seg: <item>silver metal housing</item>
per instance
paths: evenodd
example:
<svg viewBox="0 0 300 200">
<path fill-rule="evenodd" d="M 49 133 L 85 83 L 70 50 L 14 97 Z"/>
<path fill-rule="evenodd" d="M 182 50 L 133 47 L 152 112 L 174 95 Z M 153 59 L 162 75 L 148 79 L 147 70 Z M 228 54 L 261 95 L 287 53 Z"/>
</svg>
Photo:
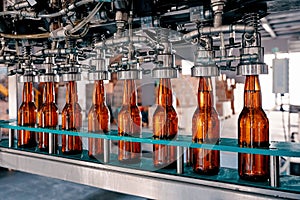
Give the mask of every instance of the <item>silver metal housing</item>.
<svg viewBox="0 0 300 200">
<path fill-rule="evenodd" d="M 170 67 L 157 67 L 152 70 L 152 77 L 155 78 L 178 78 L 179 74 L 177 69 Z"/>
<path fill-rule="evenodd" d="M 111 73 L 107 71 L 90 71 L 88 74 L 88 78 L 90 81 L 101 80 L 110 80 L 111 78 Z"/>
<path fill-rule="evenodd" d="M 117 76 L 118 80 L 133 80 L 142 79 L 142 70 L 138 69 L 132 69 L 128 70 L 124 70 L 120 71 L 117 72 Z"/>
<path fill-rule="evenodd" d="M 60 69 L 65 68 L 67 69 L 61 73 L 60 76 L 60 82 L 76 81 L 80 81 L 81 79 L 81 72 L 80 65 L 75 64 L 71 64 L 67 65 L 62 65 Z"/>
<path fill-rule="evenodd" d="M 191 75 L 192 77 L 207 76 L 218 76 L 220 75 L 220 71 L 219 68 L 215 65 L 210 65 L 206 66 L 196 66 L 192 67 L 191 71 Z"/>
<path fill-rule="evenodd" d="M 38 76 L 37 76 L 33 74 L 25 74 L 27 75 L 23 75 L 19 76 L 18 82 L 19 81 L 20 83 L 31 82 L 39 82 L 39 80 Z"/>
<path fill-rule="evenodd" d="M 246 63 L 242 64 L 239 64 L 237 68 L 237 75 L 253 75 L 268 74 L 268 66 L 264 63 Z"/>
<path fill-rule="evenodd" d="M 59 82 L 60 80 L 59 76 L 55 74 L 42 74 L 44 75 L 40 75 L 38 76 L 39 82 Z"/>
</svg>

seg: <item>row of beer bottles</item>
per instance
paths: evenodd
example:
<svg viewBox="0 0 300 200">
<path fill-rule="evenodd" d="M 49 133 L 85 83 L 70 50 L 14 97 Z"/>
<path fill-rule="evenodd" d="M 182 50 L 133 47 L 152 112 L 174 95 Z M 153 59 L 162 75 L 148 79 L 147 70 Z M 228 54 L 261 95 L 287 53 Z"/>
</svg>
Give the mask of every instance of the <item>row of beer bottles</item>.
<svg viewBox="0 0 300 200">
<path fill-rule="evenodd" d="M 267 147 L 269 143 L 268 120 L 261 106 L 261 94 L 258 76 L 246 76 L 244 99 L 244 107 L 238 121 L 238 137 L 239 145 L 243 147 Z M 203 143 L 218 144 L 220 136 L 220 124 L 218 115 L 213 105 L 213 97 L 210 77 L 199 77 L 198 100 L 198 106 L 193 116 L 192 124 L 193 142 L 198 143 Z M 154 139 L 158 139 L 171 140 L 177 138 L 178 128 L 178 119 L 177 114 L 172 105 L 172 91 L 170 79 L 160 79 L 157 100 L 157 107 L 153 116 L 153 135 Z M 123 103 L 118 116 L 118 132 L 120 136 L 125 136 L 140 137 L 141 133 L 141 115 L 136 103 L 136 89 L 134 80 L 124 80 L 124 88 Z M 93 98 L 93 103 L 88 116 L 88 128 L 90 132 L 103 133 L 109 132 L 110 126 L 109 122 L 110 114 L 105 102 L 105 94 L 103 81 L 96 81 L 95 84 Z M 240 177 L 250 180 L 266 180 L 269 176 L 269 165 L 268 156 L 248 154 L 240 154 L 238 155 L 239 173 Z M 62 113 L 62 128 L 65 130 L 70 130 L 77 131 L 81 126 L 81 110 L 77 100 L 76 82 L 69 82 L 67 87 L 66 104 Z M 218 174 L 220 166 L 220 152 L 215 150 L 207 150 L 195 148 L 192 151 L 192 164 L 195 172 L 205 174 Z M 57 126 L 57 110 L 53 98 L 53 85 L 49 82 L 45 88 L 46 96 L 44 104 L 38 113 L 38 124 L 40 127 L 51 128 Z M 35 107 L 29 94 L 32 89 L 31 83 L 24 83 L 23 102 L 19 110 L 18 117 L 18 121 L 19 125 L 24 125 L 31 126 L 35 124 Z M 175 167 L 177 158 L 176 151 L 176 147 L 158 144 L 153 145 L 153 163 L 155 167 Z M 119 141 L 118 145 L 119 149 L 118 156 L 119 161 L 129 163 L 139 162 L 141 157 L 141 144 L 136 142 Z M 64 135 L 62 139 L 62 152 L 82 152 L 81 139 L 75 136 L 66 136 Z M 103 154 L 103 140 L 99 139 L 89 138 L 89 155 L 91 156 Z M 19 131 L 18 146 L 27 146 L 36 145 L 33 133 L 24 131 Z M 47 149 L 47 134 L 39 134 L 39 147 L 43 149 Z"/>
<path fill-rule="evenodd" d="M 22 102 L 18 110 L 18 125 L 35 127 L 36 121 L 39 128 L 55 129 L 58 124 L 58 108 L 55 102 L 54 82 L 47 82 L 44 84 L 43 101 L 42 105 L 38 111 L 33 100 L 32 88 L 33 86 L 31 82 L 26 82 L 23 87 Z M 66 103 L 62 111 L 62 130 L 77 131 L 82 127 L 82 119 L 81 108 L 78 102 L 77 87 L 75 81 L 71 81 L 67 83 L 66 98 Z M 37 133 L 38 138 L 36 138 L 36 132 L 24 130 L 18 130 L 18 147 L 29 148 L 38 146 L 41 151 L 49 151 L 49 134 L 42 132 Z M 82 152 L 82 143 L 80 137 L 76 136 L 62 135 L 62 152 L 68 154 L 74 154 Z M 58 144 L 57 135 L 54 135 L 54 145 L 57 149 Z"/>
</svg>

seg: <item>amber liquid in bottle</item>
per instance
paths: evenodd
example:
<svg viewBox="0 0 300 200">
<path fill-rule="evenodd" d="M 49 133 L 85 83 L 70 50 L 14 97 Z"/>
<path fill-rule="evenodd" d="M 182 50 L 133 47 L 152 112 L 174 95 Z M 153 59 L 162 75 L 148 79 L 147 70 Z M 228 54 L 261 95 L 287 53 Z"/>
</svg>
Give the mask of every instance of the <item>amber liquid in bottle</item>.
<svg viewBox="0 0 300 200">
<path fill-rule="evenodd" d="M 88 128 L 89 132 L 97 133 L 101 134 L 106 133 L 108 133 L 110 129 L 110 113 L 105 100 L 106 95 L 105 93 L 103 80 L 99 80 L 94 82 L 93 100 L 92 105 L 89 111 L 88 118 Z M 93 158 L 95 158 L 99 160 L 103 160 L 104 147 L 103 140 L 104 139 L 93 138 L 89 138 L 88 141 L 88 155 Z"/>
<path fill-rule="evenodd" d="M 22 103 L 18 110 L 18 125 L 21 126 L 25 126 L 34 127 L 36 123 L 37 109 L 33 100 L 33 87 L 31 82 L 25 82 L 23 88 Z M 18 130 L 18 147 L 25 148 L 31 148 L 36 147 L 37 143 L 36 138 L 36 133 L 32 131 L 22 130 Z"/>
<path fill-rule="evenodd" d="M 261 92 L 260 87 L 259 79 L 257 75 L 246 76 L 245 88 L 244 93 L 244 107 L 239 117 L 238 122 L 239 127 L 238 130 L 238 139 L 240 147 L 259 148 L 268 148 L 269 144 L 269 122 L 267 117 L 265 113 L 262 108 Z M 240 178 L 252 181 L 266 181 L 269 177 L 269 156 L 252 154 L 238 153 L 238 169 Z"/>
<path fill-rule="evenodd" d="M 198 96 L 198 106 L 193 116 L 192 122 L 192 126 L 193 142 L 203 144 L 201 143 L 210 144 L 218 144 L 220 136 L 220 124 L 218 114 L 215 109 L 213 103 L 213 96 L 212 89 L 211 78 L 207 77 L 200 77 L 199 81 Z M 210 150 L 198 148 L 191 148 L 192 154 L 193 162 L 192 160 L 193 170 L 197 173 L 209 175 L 214 175 L 218 174 L 220 166 L 220 152 L 216 150 Z"/>
<path fill-rule="evenodd" d="M 44 98 L 43 103 L 38 113 L 38 126 L 42 128 L 55 129 L 58 124 L 58 109 L 56 103 L 55 105 L 55 100 L 54 83 L 50 82 L 48 82 L 44 84 L 44 95 L 43 93 Z M 49 134 L 47 133 L 41 132 L 39 133 L 38 142 L 39 140 L 38 146 L 41 151 L 48 151 L 49 149 Z M 57 149 L 58 145 L 57 143 L 58 139 L 56 134 L 55 133 L 54 139 L 56 148 L 54 149 Z"/>
<path fill-rule="evenodd" d="M 71 81 L 67 83 L 66 100 L 66 104 L 63 109 L 62 112 L 62 128 L 63 130 L 74 131 L 79 131 L 82 125 L 82 117 L 81 110 L 82 112 L 80 105 L 78 104 L 77 85 L 76 81 Z M 77 136 L 66 135 L 62 135 L 62 152 L 65 154 L 80 154 L 82 151 L 82 142 L 81 137 Z"/>
<path fill-rule="evenodd" d="M 157 97 L 157 104 L 158 104 L 153 116 L 153 135 L 154 139 L 158 139 L 171 140 L 176 138 L 178 131 L 178 117 L 176 112 L 172 104 L 173 99 L 172 98 L 172 94 L 171 79 L 160 79 Z M 172 168 L 176 167 L 176 161 L 177 157 L 176 146 L 170 146 L 157 144 L 153 144 L 153 163 L 155 167 L 163 167 Z"/>
<path fill-rule="evenodd" d="M 118 136 L 140 137 L 141 135 L 142 124 L 141 115 L 140 111 L 137 105 L 137 98 L 136 94 L 137 92 L 135 82 L 135 80 L 124 80 L 124 88 L 123 101 L 121 109 L 118 115 Z M 118 161 L 125 163 L 136 163 L 140 162 L 141 156 L 141 143 L 133 142 L 119 141 L 118 144 L 119 151 L 118 154 Z"/>
</svg>

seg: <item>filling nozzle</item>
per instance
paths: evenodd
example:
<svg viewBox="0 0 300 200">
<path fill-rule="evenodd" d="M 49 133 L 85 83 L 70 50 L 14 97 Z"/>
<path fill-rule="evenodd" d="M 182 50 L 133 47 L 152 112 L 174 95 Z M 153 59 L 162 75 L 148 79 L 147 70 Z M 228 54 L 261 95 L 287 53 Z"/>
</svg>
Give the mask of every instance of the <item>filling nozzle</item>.
<svg viewBox="0 0 300 200">
<path fill-rule="evenodd" d="M 214 52 L 212 49 L 212 41 L 211 37 L 207 36 L 202 36 L 199 41 L 198 44 L 197 49 L 195 53 L 195 57 L 194 68 L 193 66 L 191 70 L 191 74 L 193 77 L 206 76 L 219 76 L 220 72 L 219 73 L 219 69 L 214 60 L 215 54 L 214 56 Z"/>
<path fill-rule="evenodd" d="M 39 82 L 39 80 L 37 74 L 37 70 L 33 64 L 29 61 L 22 63 L 21 66 L 22 70 L 22 74 L 20 75 L 19 79 L 18 79 L 20 83 L 31 82 Z"/>
<path fill-rule="evenodd" d="M 125 54 L 123 58 L 122 59 L 119 70 L 117 72 L 117 76 L 119 80 L 137 80 L 142 79 L 142 70 L 138 61 L 133 55 L 129 56 Z"/>
<path fill-rule="evenodd" d="M 66 64 L 60 65 L 58 69 L 59 70 L 60 80 L 60 81 L 64 82 L 75 81 L 80 81 L 81 79 L 81 66 L 78 62 L 78 56 L 74 54 L 69 54 L 67 60 Z"/>
<path fill-rule="evenodd" d="M 44 67 L 45 67 L 43 71 L 39 73 L 39 82 L 59 82 L 59 77 L 56 70 L 57 70 L 57 67 L 55 63 L 55 58 L 52 56 L 48 56 L 45 58 Z"/>
<path fill-rule="evenodd" d="M 91 59 L 90 63 L 90 67 L 91 67 L 88 74 L 89 80 L 93 81 L 94 80 L 110 80 L 111 76 L 110 72 L 108 70 L 108 66 L 104 49 L 95 49 L 96 57 Z"/>
<path fill-rule="evenodd" d="M 178 78 L 178 70 L 175 65 L 175 55 L 173 49 L 172 44 L 168 39 L 169 34 L 170 32 L 161 28 L 161 30 L 158 30 L 159 49 L 157 49 L 158 53 L 157 52 L 156 62 L 156 66 L 152 71 L 152 77 L 155 78 Z"/>
<path fill-rule="evenodd" d="M 259 19 L 259 15 L 255 13 L 249 13 L 251 14 L 246 14 L 244 19 L 245 23 L 254 27 L 256 30 L 252 33 L 244 33 L 242 37 L 242 47 L 240 50 L 240 57 L 251 57 L 256 56 L 257 58 L 256 60 L 250 59 L 241 59 L 239 64 L 237 68 L 237 74 L 240 75 L 251 75 L 268 74 L 268 67 L 264 62 L 264 49 L 261 45 L 261 36 L 259 32 L 258 31 Z"/>
</svg>

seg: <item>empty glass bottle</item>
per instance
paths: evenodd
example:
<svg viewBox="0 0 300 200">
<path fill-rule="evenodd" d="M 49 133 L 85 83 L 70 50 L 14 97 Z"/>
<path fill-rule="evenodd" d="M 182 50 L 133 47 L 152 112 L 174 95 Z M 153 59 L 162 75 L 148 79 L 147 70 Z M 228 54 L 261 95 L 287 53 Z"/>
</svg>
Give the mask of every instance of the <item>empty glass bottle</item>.
<svg viewBox="0 0 300 200">
<path fill-rule="evenodd" d="M 140 111 L 137 105 L 137 98 L 136 94 L 137 92 L 135 82 L 135 80 L 124 80 L 124 88 L 123 101 L 121 109 L 118 115 L 118 132 L 119 136 L 123 136 L 140 137 L 141 135 L 142 124 L 141 115 Z M 140 162 L 141 156 L 141 143 L 133 142 L 119 141 L 118 144 L 119 149 L 118 156 L 118 161 L 126 163 L 136 163 Z"/>
<path fill-rule="evenodd" d="M 176 138 L 178 131 L 178 117 L 176 112 L 172 104 L 173 100 L 172 94 L 171 79 L 160 79 L 157 97 L 157 107 L 154 113 L 153 118 L 153 135 L 154 139 L 158 139 L 171 140 Z M 157 144 L 153 144 L 153 163 L 155 167 L 169 167 L 171 168 L 176 167 L 176 161 L 177 157 L 176 146 L 170 146 Z"/>
<path fill-rule="evenodd" d="M 198 143 L 214 144 L 218 144 L 220 136 L 220 124 L 218 114 L 215 109 L 213 103 L 213 97 L 211 79 L 210 77 L 199 77 L 198 100 L 198 106 L 193 116 L 192 122 L 192 126 L 193 142 Z M 193 170 L 197 173 L 209 175 L 213 175 L 218 174 L 220 165 L 220 152 L 216 150 L 209 150 L 198 148 L 192 148 L 192 154 L 193 162 L 192 160 Z"/>
<path fill-rule="evenodd" d="M 89 111 L 88 118 L 88 128 L 89 132 L 100 133 L 108 133 L 110 129 L 110 113 L 105 100 L 106 96 L 104 86 L 103 80 L 99 80 L 94 82 L 93 100 L 92 105 Z M 88 141 L 88 151 L 89 156 L 95 158 L 99 159 L 103 159 L 104 148 L 103 139 L 93 138 L 89 138 Z"/>
<path fill-rule="evenodd" d="M 18 110 L 18 125 L 21 126 L 25 126 L 34 127 L 36 123 L 37 109 L 33 100 L 33 87 L 31 82 L 25 82 L 23 87 L 22 102 Z M 37 143 L 36 138 L 36 132 L 24 130 L 18 130 L 18 147 L 25 148 L 29 148 L 36 147 Z"/>
<path fill-rule="evenodd" d="M 58 109 L 55 100 L 54 83 L 52 82 L 46 82 L 44 85 L 43 97 L 44 97 L 42 106 L 41 107 L 38 113 L 38 126 L 42 128 L 55 129 L 58 124 Z M 49 149 L 49 134 L 44 132 L 40 132 L 39 134 L 38 141 L 39 141 L 38 146 L 40 150 L 44 151 L 48 151 Z M 55 133 L 54 139 L 56 148 L 55 148 L 56 150 L 58 145 L 57 142 L 57 136 Z"/>
<path fill-rule="evenodd" d="M 66 99 L 66 103 L 62 111 L 62 128 L 63 130 L 74 131 L 79 131 L 82 125 L 82 117 L 81 110 L 82 112 L 80 105 L 78 104 L 77 85 L 78 84 L 74 81 L 69 81 L 67 84 Z M 82 152 L 82 142 L 81 137 L 78 136 L 62 135 L 62 152 L 66 154 L 78 154 Z"/>
<path fill-rule="evenodd" d="M 269 144 L 269 122 L 267 117 L 265 113 L 262 108 L 261 91 L 260 86 L 259 79 L 257 75 L 250 75 L 246 77 L 244 96 L 244 107 L 239 117 L 238 122 L 238 139 L 240 147 L 261 148 L 268 148 Z M 238 166 L 239 176 L 243 179 L 254 181 L 266 181 L 269 177 L 269 156 L 252 154 L 238 153 Z"/>
</svg>

